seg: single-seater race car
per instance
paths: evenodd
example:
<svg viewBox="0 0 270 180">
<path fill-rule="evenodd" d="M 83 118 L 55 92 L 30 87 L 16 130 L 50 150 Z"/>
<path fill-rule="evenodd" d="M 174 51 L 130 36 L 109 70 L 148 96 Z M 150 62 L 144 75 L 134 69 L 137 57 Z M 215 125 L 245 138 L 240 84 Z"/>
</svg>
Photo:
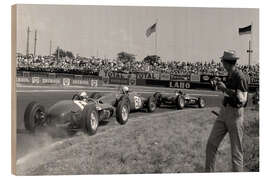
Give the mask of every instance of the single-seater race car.
<svg viewBox="0 0 270 180">
<path fill-rule="evenodd" d="M 47 110 L 43 106 L 36 102 L 31 102 L 27 107 L 24 114 L 24 120 L 25 128 L 31 132 L 35 132 L 36 129 L 41 129 L 47 126 L 48 127 L 58 128 L 65 129 L 70 136 L 79 130 L 82 130 L 91 135 L 95 134 L 98 128 L 100 121 L 108 120 L 111 117 L 116 113 L 116 120 L 121 124 L 127 123 L 129 114 L 129 105 L 127 99 L 123 98 L 119 101 L 116 107 L 113 106 L 107 103 L 104 103 L 96 99 L 88 97 L 86 92 L 82 92 L 82 93 L 74 95 L 71 100 L 63 100 L 58 102 L 53 105 Z"/>
<path fill-rule="evenodd" d="M 175 93 L 176 94 L 163 94 L 159 92 L 154 93 L 154 96 L 156 100 L 156 104 L 158 108 L 159 107 L 162 105 L 167 105 L 176 106 L 177 109 L 182 109 L 186 106 L 196 105 L 200 108 L 204 108 L 206 104 L 205 100 L 203 98 L 199 97 L 194 97 L 184 93 L 180 90 L 176 90 Z"/>
<path fill-rule="evenodd" d="M 123 100 L 124 98 L 127 103 L 128 103 L 129 111 L 129 112 L 136 111 L 143 109 L 145 109 L 149 112 L 154 112 L 156 109 L 156 100 L 154 96 L 146 97 L 144 97 L 136 92 L 130 90 L 128 86 L 120 86 L 117 91 L 103 95 L 99 92 L 95 92 L 90 95 L 91 98 L 96 99 L 104 103 L 106 103 L 110 104 L 114 107 L 117 107 L 119 102 Z"/>
</svg>

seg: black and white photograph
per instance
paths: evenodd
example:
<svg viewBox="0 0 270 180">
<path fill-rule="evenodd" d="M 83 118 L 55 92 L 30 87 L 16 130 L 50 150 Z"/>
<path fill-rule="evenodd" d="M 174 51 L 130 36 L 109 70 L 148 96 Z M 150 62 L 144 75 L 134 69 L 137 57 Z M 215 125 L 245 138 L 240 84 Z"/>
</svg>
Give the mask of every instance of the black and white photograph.
<svg viewBox="0 0 270 180">
<path fill-rule="evenodd" d="M 12 153 L 13 173 L 21 176 L 44 175 L 85 175 L 108 174 L 164 174 L 171 173 L 260 172 L 259 119 L 260 90 L 259 81 L 260 64 L 259 43 L 259 22 L 260 8 L 197 7 L 112 6 L 90 5 L 17 4 L 12 6 L 13 87 L 14 87 L 12 127 Z"/>
</svg>

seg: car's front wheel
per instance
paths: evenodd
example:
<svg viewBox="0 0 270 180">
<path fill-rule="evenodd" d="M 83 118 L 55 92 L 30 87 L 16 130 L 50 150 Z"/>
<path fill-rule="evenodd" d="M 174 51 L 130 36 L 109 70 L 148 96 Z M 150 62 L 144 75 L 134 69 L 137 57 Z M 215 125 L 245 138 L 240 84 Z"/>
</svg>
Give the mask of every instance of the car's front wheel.
<svg viewBox="0 0 270 180">
<path fill-rule="evenodd" d="M 204 108 L 206 105 L 206 103 L 204 99 L 202 98 L 198 98 L 198 107 L 200 108 Z"/>
<path fill-rule="evenodd" d="M 180 95 L 178 96 L 176 101 L 178 101 L 176 103 L 177 109 L 183 109 L 185 105 L 185 99 L 181 96 Z"/>
<path fill-rule="evenodd" d="M 35 132 L 35 129 L 38 127 L 42 127 L 46 122 L 46 114 L 44 106 L 40 105 L 40 104 L 35 102 L 31 102 L 27 107 L 24 114 L 24 122 L 25 128 L 31 132 Z"/>
<path fill-rule="evenodd" d="M 154 96 L 151 96 L 148 98 L 147 107 L 148 112 L 154 112 L 156 109 L 157 105 L 156 104 L 156 100 Z"/>
<path fill-rule="evenodd" d="M 127 123 L 129 116 L 129 105 L 128 101 L 124 98 L 120 101 L 119 101 L 117 106 L 116 113 L 116 118 L 118 122 L 118 123 L 122 125 Z"/>
<path fill-rule="evenodd" d="M 99 116 L 97 111 L 95 105 L 89 105 L 85 106 L 83 111 L 82 114 L 82 121 L 83 125 L 82 127 L 85 131 L 86 132 L 90 135 L 94 135 L 97 131 L 99 123 Z"/>
</svg>

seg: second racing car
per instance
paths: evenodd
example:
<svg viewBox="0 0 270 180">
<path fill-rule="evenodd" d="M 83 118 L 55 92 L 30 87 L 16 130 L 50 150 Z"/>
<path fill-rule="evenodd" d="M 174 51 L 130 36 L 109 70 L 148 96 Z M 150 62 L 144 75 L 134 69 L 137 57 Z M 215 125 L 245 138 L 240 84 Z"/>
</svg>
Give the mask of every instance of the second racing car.
<svg viewBox="0 0 270 180">
<path fill-rule="evenodd" d="M 124 101 L 128 103 L 129 112 L 141 110 L 146 110 L 149 112 L 154 112 L 156 109 L 156 100 L 154 96 L 145 97 L 138 93 L 134 91 L 130 90 L 128 86 L 120 86 L 117 91 L 110 93 L 104 95 L 99 92 L 94 92 L 90 97 L 94 99 L 97 99 L 101 102 L 111 104 L 112 106 L 117 107 L 118 103 L 119 102 L 124 100 Z"/>
</svg>

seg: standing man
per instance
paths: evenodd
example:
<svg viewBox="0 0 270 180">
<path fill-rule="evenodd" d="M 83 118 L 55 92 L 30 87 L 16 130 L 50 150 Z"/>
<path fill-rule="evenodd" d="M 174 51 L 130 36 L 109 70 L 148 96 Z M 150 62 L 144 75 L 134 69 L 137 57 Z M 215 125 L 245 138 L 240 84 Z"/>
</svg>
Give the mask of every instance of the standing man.
<svg viewBox="0 0 270 180">
<path fill-rule="evenodd" d="M 220 81 L 217 83 L 217 87 L 224 93 L 224 97 L 221 109 L 219 115 L 214 124 L 208 140 L 206 149 L 206 153 L 205 172 L 213 172 L 215 167 L 215 159 L 217 150 L 220 144 L 227 132 L 229 133 L 231 147 L 232 167 L 232 171 L 237 172 L 243 171 L 243 149 L 242 145 L 244 113 L 244 108 L 247 103 L 247 99 L 248 85 L 247 80 L 243 73 L 236 68 L 236 63 L 239 58 L 236 56 L 235 51 L 231 50 L 225 51 L 221 59 L 222 64 L 228 73 L 228 77 L 226 85 Z"/>
</svg>

